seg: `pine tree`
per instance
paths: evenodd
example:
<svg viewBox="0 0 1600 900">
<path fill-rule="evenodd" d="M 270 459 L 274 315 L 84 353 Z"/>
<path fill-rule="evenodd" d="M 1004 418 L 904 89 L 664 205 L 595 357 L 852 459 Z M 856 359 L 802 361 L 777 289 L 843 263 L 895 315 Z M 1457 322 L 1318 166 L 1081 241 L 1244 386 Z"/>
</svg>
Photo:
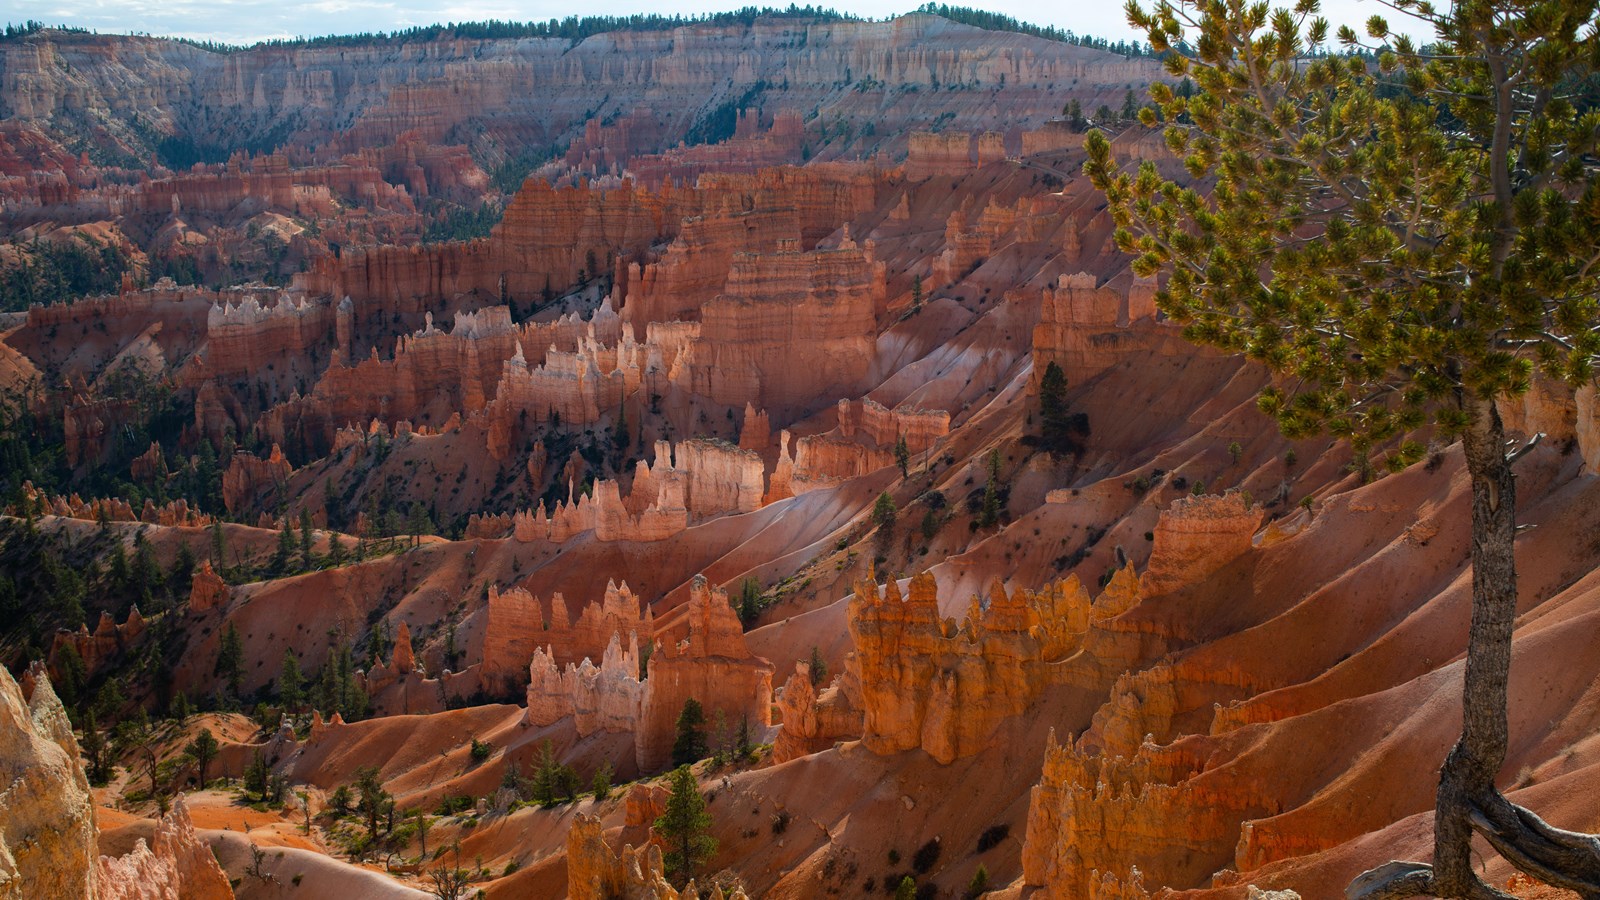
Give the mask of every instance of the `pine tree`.
<svg viewBox="0 0 1600 900">
<path fill-rule="evenodd" d="M 915 900 L 917 893 L 916 885 L 914 880 L 910 875 L 906 875 L 897 886 L 894 894 L 895 900 Z"/>
<path fill-rule="evenodd" d="M 299 545 L 302 570 L 307 571 L 313 568 L 313 540 L 311 516 L 308 509 L 302 507 L 299 517 L 300 530 Z"/>
<path fill-rule="evenodd" d="M 86 763 L 86 775 L 91 784 L 97 786 L 107 783 L 111 777 L 105 737 L 98 727 L 93 709 L 86 712 L 82 731 L 83 736 L 80 744 Z"/>
<path fill-rule="evenodd" d="M 886 537 L 892 535 L 897 515 L 897 508 L 891 494 L 882 491 L 875 502 L 872 512 L 872 519 L 879 530 L 880 537 Z"/>
<path fill-rule="evenodd" d="M 185 752 L 194 762 L 197 768 L 198 786 L 203 790 L 207 782 L 206 774 L 209 764 L 216 756 L 220 746 L 209 728 L 203 728 L 197 735 L 185 748 Z"/>
<path fill-rule="evenodd" d="M 357 778 L 355 788 L 357 796 L 357 808 L 366 816 L 369 846 L 377 842 L 379 818 L 392 802 L 391 796 L 384 788 L 377 766 L 364 766 L 357 770 Z"/>
<path fill-rule="evenodd" d="M 534 773 L 531 779 L 531 795 L 533 800 L 543 806 L 552 806 L 556 801 L 560 767 L 554 756 L 552 743 L 547 739 L 541 746 L 539 755 L 535 763 Z"/>
<path fill-rule="evenodd" d="M 987 890 L 989 877 L 986 867 L 980 863 L 969 882 L 966 891 L 966 897 L 974 900 Z"/>
<path fill-rule="evenodd" d="M 631 444 L 631 438 L 626 413 L 626 404 L 619 407 L 618 419 L 612 431 L 612 438 L 613 448 L 616 454 L 616 458 L 620 461 L 623 455 Z"/>
<path fill-rule="evenodd" d="M 277 679 L 277 690 L 279 699 L 286 711 L 296 711 L 304 704 L 304 679 L 297 656 L 291 648 L 286 648 L 281 662 L 279 675 Z"/>
<path fill-rule="evenodd" d="M 220 520 L 214 520 L 210 528 L 211 550 L 211 562 L 214 568 L 220 573 L 227 565 L 225 546 L 225 537 Z"/>
<path fill-rule="evenodd" d="M 214 666 L 213 674 L 222 678 L 227 686 L 230 696 L 236 699 L 240 698 L 242 688 L 243 668 L 243 653 L 242 642 L 236 626 L 230 621 L 225 628 L 220 641 L 218 654 Z"/>
<path fill-rule="evenodd" d="M 718 842 L 707 833 L 713 823 L 691 768 L 687 765 L 679 765 L 668 777 L 670 792 L 663 814 L 654 823 L 654 830 L 662 836 L 667 849 L 663 857 L 665 871 L 677 884 L 682 885 L 691 877 L 702 863 L 715 853 Z"/>
<path fill-rule="evenodd" d="M 179 691 L 172 702 L 171 709 L 172 717 L 182 726 L 193 713 L 192 705 L 185 691 Z"/>
<path fill-rule="evenodd" d="M 1067 383 L 1064 371 L 1058 363 L 1052 361 L 1047 366 L 1040 382 L 1041 444 L 1048 451 L 1056 454 L 1081 453 L 1083 449 L 1082 439 L 1089 435 L 1088 419 L 1084 414 L 1072 414 L 1065 398 Z"/>
<path fill-rule="evenodd" d="M 819 687 L 827 683 L 829 673 L 826 661 L 817 646 L 813 646 L 809 660 L 811 684 L 815 687 Z"/>
<path fill-rule="evenodd" d="M 740 725 L 735 740 L 735 752 L 737 760 L 742 761 L 748 759 L 753 748 L 748 717 L 741 717 Z"/>
<path fill-rule="evenodd" d="M 752 577 L 746 577 L 741 583 L 736 608 L 742 624 L 745 628 L 749 628 L 759 617 L 761 609 L 761 598 L 762 594 L 760 582 Z"/>
<path fill-rule="evenodd" d="M 295 552 L 296 543 L 292 527 L 286 517 L 280 532 L 276 551 L 272 559 L 271 566 L 273 572 L 280 575 L 289 573 L 290 564 Z"/>
<path fill-rule="evenodd" d="M 688 765 L 703 759 L 707 753 L 704 711 L 699 701 L 692 697 L 687 699 L 676 721 L 676 734 L 672 752 L 672 761 L 675 766 Z"/>
<path fill-rule="evenodd" d="M 910 453 L 905 436 L 902 432 L 898 437 L 894 449 L 896 463 L 901 472 L 903 478 L 909 475 Z"/>
<path fill-rule="evenodd" d="M 1433 863 L 1390 863 L 1361 876 L 1349 891 L 1365 897 L 1498 897 L 1474 870 L 1472 836 L 1477 830 L 1511 863 L 1541 881 L 1587 896 L 1600 895 L 1600 840 L 1552 828 L 1502 795 L 1494 782 L 1508 754 L 1508 677 L 1517 607 L 1514 464 L 1532 445 L 1510 448 L 1496 403 L 1528 392 L 1536 373 L 1575 385 L 1590 382 L 1599 351 L 1600 221 L 1600 129 L 1581 85 L 1592 83 L 1600 64 L 1593 4 L 1524 4 L 1510 0 L 1396 1 L 1394 6 L 1436 33 L 1422 46 L 1375 15 L 1366 24 L 1372 42 L 1389 45 L 1372 60 L 1321 53 L 1331 28 L 1313 0 L 1292 11 L 1221 2 L 1127 10 L 1173 77 L 1193 78 L 1192 99 L 1156 82 L 1145 122 L 1168 121 L 1167 142 L 1196 182 L 1216 185 L 1208 195 L 1168 181 L 1148 162 L 1137 173 L 1118 170 L 1104 135 L 1090 135 L 1085 173 L 1107 197 L 1120 249 L 1133 255 L 1136 274 L 1168 276 L 1156 304 L 1189 339 L 1258 361 L 1277 374 L 1257 400 L 1291 440 L 1327 432 L 1350 443 L 1360 466 L 1375 458 L 1396 470 L 1422 457 L 1418 433 L 1460 438 L 1470 486 L 1472 601 L 1459 740 L 1443 762 L 1436 796 Z M 1354 29 L 1343 27 L 1337 41 L 1352 49 L 1362 45 Z"/>
<path fill-rule="evenodd" d="M 596 772 L 591 782 L 593 797 L 597 802 L 606 800 L 610 794 L 613 771 L 610 762 L 604 762 Z"/>
<path fill-rule="evenodd" d="M 980 528 L 992 527 L 998 523 L 1003 504 L 1000 497 L 999 474 L 1000 461 L 998 449 L 991 451 L 987 463 L 988 475 L 978 522 Z"/>
<path fill-rule="evenodd" d="M 62 643 L 56 657 L 56 667 L 59 675 L 54 685 L 56 692 L 64 707 L 70 711 L 78 710 L 87 700 L 85 692 L 88 685 L 88 673 L 86 665 L 73 643 Z"/>
</svg>

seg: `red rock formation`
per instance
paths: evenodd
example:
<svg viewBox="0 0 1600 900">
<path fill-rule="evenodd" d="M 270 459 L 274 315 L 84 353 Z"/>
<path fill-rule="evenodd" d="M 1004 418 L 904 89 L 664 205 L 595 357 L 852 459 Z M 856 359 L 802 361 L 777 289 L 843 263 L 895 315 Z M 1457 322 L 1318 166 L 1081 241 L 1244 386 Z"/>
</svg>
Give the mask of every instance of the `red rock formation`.
<svg viewBox="0 0 1600 900">
<path fill-rule="evenodd" d="M 1119 290 L 1108 284 L 1097 288 L 1094 276 L 1080 273 L 1072 276 L 1062 276 L 1057 287 L 1045 290 L 1040 322 L 1034 329 L 1033 342 L 1035 361 L 1034 386 L 1049 362 L 1057 362 L 1065 372 L 1069 386 L 1082 384 L 1125 357 L 1132 350 L 1149 344 L 1148 329 L 1130 327 L 1137 323 L 1153 321 L 1155 284 L 1146 280 L 1136 280 L 1131 288 Z"/>
<path fill-rule="evenodd" d="M 1144 880 L 1152 884 L 1196 883 L 1210 875 L 1206 853 L 1194 852 L 1202 847 L 1214 854 L 1234 843 L 1240 819 L 1272 801 L 1243 792 L 1221 793 L 1190 783 L 1189 778 L 1204 768 L 1204 760 L 1184 758 L 1183 754 L 1146 745 L 1132 758 L 1087 755 L 1057 744 L 1052 731 L 1040 783 L 1033 790 L 1022 857 L 1025 884 L 1041 888 L 1041 896 L 1064 899 L 1091 896 L 1109 886 L 1125 891 Z"/>
<path fill-rule="evenodd" d="M 268 458 L 264 460 L 248 452 L 237 452 L 223 474 L 222 489 L 225 506 L 231 512 L 242 511 L 260 495 L 270 489 L 275 489 L 287 482 L 294 469 L 275 443 Z"/>
<path fill-rule="evenodd" d="M 871 447 L 852 440 L 846 440 L 826 435 L 809 435 L 798 440 L 792 461 L 787 458 L 788 434 L 787 430 L 780 435 L 780 458 L 773 477 L 773 499 L 779 499 L 778 486 L 783 485 L 788 491 L 781 496 L 793 495 L 834 485 L 841 481 L 861 476 L 893 464 L 895 460 L 891 444 L 885 448 Z"/>
<path fill-rule="evenodd" d="M 209 559 L 203 561 L 193 574 L 189 602 L 189 612 L 194 613 L 202 613 L 226 605 L 230 595 L 228 585 L 214 570 Z"/>
<path fill-rule="evenodd" d="M 906 178 L 911 181 L 921 181 L 936 175 L 961 175 L 974 167 L 972 156 L 972 135 L 967 132 L 932 133 L 919 131 L 909 134 L 905 167 Z"/>
<path fill-rule="evenodd" d="M 611 900 L 616 897 L 636 900 L 748 900 L 744 890 L 736 887 L 731 894 L 724 894 L 720 886 L 712 885 L 703 895 L 692 879 L 680 892 L 664 878 L 661 847 L 653 842 L 639 849 L 625 845 L 620 855 L 613 853 L 606 843 L 600 818 L 579 812 L 573 821 L 566 840 L 567 890 L 570 900 Z"/>
<path fill-rule="evenodd" d="M 1248 501 L 1242 493 L 1231 491 L 1221 495 L 1204 495 L 1177 499 L 1161 515 L 1154 530 L 1154 542 L 1149 566 L 1140 579 L 1139 593 L 1146 597 L 1168 592 L 1199 582 L 1250 549 L 1252 540 L 1264 517 L 1264 509 Z"/>
<path fill-rule="evenodd" d="M 642 771 L 657 771 L 670 761 L 676 721 L 687 699 L 698 699 L 709 723 L 721 718 L 731 728 L 743 720 L 757 734 L 771 724 L 771 677 L 775 668 L 766 660 L 751 654 L 738 619 L 722 590 L 711 587 L 702 575 L 692 581 L 687 609 L 689 628 L 686 641 L 662 646 L 651 656 L 640 728 L 636 734 L 637 760 Z"/>
<path fill-rule="evenodd" d="M 416 670 L 415 662 L 409 625 L 405 620 L 401 620 L 396 634 L 391 664 L 396 673 L 400 675 L 409 675 Z"/>
<path fill-rule="evenodd" d="M 853 401 L 841 399 L 838 404 L 838 429 L 841 436 L 848 439 L 865 439 L 878 448 L 893 450 L 900 438 L 904 438 L 910 453 L 917 454 L 929 450 L 938 439 L 950 432 L 950 414 L 943 410 L 930 410 L 902 407 L 891 410 L 869 398 Z"/>
<path fill-rule="evenodd" d="M 82 624 L 77 631 L 60 630 L 55 634 L 48 659 L 49 668 L 59 680 L 62 676 L 60 656 L 70 646 L 83 663 L 85 671 L 92 676 L 120 654 L 134 646 L 147 630 L 146 622 L 135 605 L 130 611 L 122 624 L 116 624 L 109 612 L 102 612 L 96 628 L 92 633 Z"/>
<path fill-rule="evenodd" d="M 765 729 L 771 723 L 771 664 L 748 651 L 740 624 L 723 591 L 711 588 L 702 576 L 694 578 L 688 608 L 689 636 L 684 642 L 659 646 L 650 657 L 647 678 L 639 679 L 638 630 L 624 627 L 612 631 L 599 667 L 588 657 L 559 669 L 555 653 L 537 649 L 530 665 L 525 722 L 540 727 L 571 716 L 580 737 L 599 731 L 633 732 L 637 765 L 643 771 L 659 771 L 669 760 L 678 717 L 687 699 L 700 701 L 708 721 L 745 722 L 753 730 Z M 629 634 L 626 651 L 621 642 L 623 632 Z"/>
<path fill-rule="evenodd" d="M 1075 577 L 1035 593 L 1020 590 L 1010 594 L 996 581 L 987 605 L 975 598 L 962 626 L 940 618 L 936 583 L 929 573 L 913 577 L 905 599 L 893 579 L 884 586 L 882 598 L 871 582 L 858 582 L 849 607 L 849 628 L 855 649 L 865 721 L 863 743 L 874 752 L 886 754 L 921 747 L 943 764 L 985 750 L 1000 722 L 1025 711 L 1051 679 L 1046 663 L 1063 658 L 1075 648 L 1088 626 L 1092 602 Z"/>
<path fill-rule="evenodd" d="M 761 168 L 801 162 L 804 126 L 800 113 L 790 110 L 781 111 L 773 118 L 770 131 L 759 133 L 759 113 L 755 110 L 741 110 L 738 115 L 735 135 L 732 139 L 716 144 L 675 147 L 662 153 L 636 156 L 627 163 L 628 172 L 646 184 L 655 185 L 673 179 L 689 184 L 702 174 L 752 171 Z"/>
<path fill-rule="evenodd" d="M 673 468 L 685 474 L 687 485 L 687 504 L 692 517 L 701 518 L 728 513 L 750 512 L 760 507 L 764 490 L 764 464 L 756 453 L 714 439 L 696 438 L 678 444 L 673 450 Z M 657 446 L 657 468 L 661 465 L 663 446 Z M 653 470 L 652 477 L 662 477 Z"/>
<path fill-rule="evenodd" d="M 324 345 L 334 330 L 335 308 L 328 299 L 316 300 L 282 293 L 270 308 L 253 296 L 247 296 L 234 306 L 224 301 L 211 309 L 207 317 L 207 349 L 205 355 L 206 372 L 213 378 L 227 380 L 243 377 L 266 378 L 269 369 L 313 356 L 313 349 Z"/>
<path fill-rule="evenodd" d="M 751 402 L 783 418 L 817 407 L 817 398 L 857 393 L 875 355 L 873 332 L 876 312 L 887 300 L 884 265 L 873 258 L 871 247 L 859 248 L 847 240 L 835 250 L 736 256 L 724 294 L 704 305 L 700 338 L 694 343 L 688 374 L 692 391 L 718 404 L 738 409 Z"/>
<path fill-rule="evenodd" d="M 766 412 L 756 410 L 753 405 L 747 403 L 739 435 L 739 445 L 741 449 L 759 452 L 766 450 L 771 445 L 771 430 L 770 419 Z"/>
<path fill-rule="evenodd" d="M 33 487 L 31 481 L 22 484 L 22 502 L 7 507 L 8 514 L 21 517 L 31 512 L 36 515 L 52 515 L 92 521 L 125 522 L 141 522 L 170 526 L 203 527 L 211 524 L 213 518 L 189 509 L 186 499 L 171 501 L 158 507 L 149 498 L 137 516 L 128 502 L 119 498 L 96 498 L 87 502 L 76 494 L 68 496 L 51 496 Z"/>
<path fill-rule="evenodd" d="M 782 725 L 773 746 L 773 761 L 779 763 L 830 748 L 836 741 L 861 737 L 863 723 L 861 689 L 858 673 L 852 659 L 850 666 L 819 693 L 813 684 L 810 663 L 797 661 L 795 672 L 789 677 L 777 699 Z"/>
<path fill-rule="evenodd" d="M 489 589 L 484 645 L 484 656 L 480 671 L 485 688 L 493 693 L 506 694 L 520 689 L 527 677 L 529 663 L 539 648 L 545 648 L 553 664 L 576 663 L 584 659 L 601 658 L 614 635 L 638 633 L 647 641 L 655 638 L 653 614 L 626 585 L 608 582 L 602 601 L 585 605 L 576 618 L 572 617 L 566 599 L 559 593 L 550 598 L 548 616 L 541 600 L 518 586 L 502 591 L 492 584 Z"/>
<path fill-rule="evenodd" d="M 1086 132 L 1074 129 L 1066 120 L 1046 122 L 1040 129 L 1022 131 L 1022 156 L 1078 149 L 1083 146 Z"/>
<path fill-rule="evenodd" d="M 640 658 L 637 633 L 630 631 L 627 649 L 623 649 L 618 634 L 613 634 L 598 667 L 586 656 L 580 664 L 568 663 L 564 669 L 559 669 L 551 653 L 543 648 L 536 650 L 529 668 L 530 679 L 526 695 L 527 710 L 525 720 L 528 724 L 541 727 L 572 716 L 578 735 L 585 736 L 599 731 L 633 733 L 640 727 L 647 683 L 640 681 Z"/>
<path fill-rule="evenodd" d="M 227 876 L 209 846 L 197 835 L 182 795 L 174 798 L 171 810 L 157 821 L 153 841 L 148 846 L 141 837 L 132 851 L 120 857 L 99 856 L 96 871 L 99 900 L 231 900 L 234 895 Z"/>
</svg>

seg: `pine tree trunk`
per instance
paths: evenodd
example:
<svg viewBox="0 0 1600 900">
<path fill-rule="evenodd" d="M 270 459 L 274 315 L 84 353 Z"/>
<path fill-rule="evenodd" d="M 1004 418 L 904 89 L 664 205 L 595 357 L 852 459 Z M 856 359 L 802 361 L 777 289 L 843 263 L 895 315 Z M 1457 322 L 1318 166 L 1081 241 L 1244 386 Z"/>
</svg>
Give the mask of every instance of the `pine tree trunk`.
<svg viewBox="0 0 1600 900">
<path fill-rule="evenodd" d="M 1517 609 L 1517 591 L 1514 555 L 1515 521 L 1514 475 L 1507 457 L 1503 424 L 1493 403 L 1471 401 L 1471 424 L 1462 438 L 1472 493 L 1472 609 L 1463 690 L 1461 735 L 1444 762 L 1438 790 L 1435 817 L 1434 889 L 1440 896 L 1464 898 L 1504 896 L 1485 885 L 1472 871 L 1472 809 L 1495 793 L 1495 778 L 1506 758 L 1508 742 L 1507 701 L 1513 630 Z"/>
</svg>

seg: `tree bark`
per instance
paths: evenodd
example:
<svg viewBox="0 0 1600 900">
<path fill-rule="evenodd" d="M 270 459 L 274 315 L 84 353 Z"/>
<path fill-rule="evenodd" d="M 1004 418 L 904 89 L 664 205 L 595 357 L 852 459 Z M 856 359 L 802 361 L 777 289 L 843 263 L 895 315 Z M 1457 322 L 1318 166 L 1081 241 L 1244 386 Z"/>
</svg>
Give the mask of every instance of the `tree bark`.
<svg viewBox="0 0 1600 900">
<path fill-rule="evenodd" d="M 1442 766 L 1435 813 L 1434 892 L 1442 896 L 1468 898 L 1505 896 L 1482 882 L 1472 869 L 1472 813 L 1479 803 L 1496 794 L 1495 777 L 1505 761 L 1508 744 L 1507 704 L 1513 628 L 1517 611 L 1517 587 L 1514 554 L 1515 524 L 1515 478 L 1507 457 L 1503 424 L 1493 402 L 1469 399 L 1470 425 L 1462 437 L 1472 494 L 1472 606 L 1462 699 L 1462 733 Z"/>
</svg>

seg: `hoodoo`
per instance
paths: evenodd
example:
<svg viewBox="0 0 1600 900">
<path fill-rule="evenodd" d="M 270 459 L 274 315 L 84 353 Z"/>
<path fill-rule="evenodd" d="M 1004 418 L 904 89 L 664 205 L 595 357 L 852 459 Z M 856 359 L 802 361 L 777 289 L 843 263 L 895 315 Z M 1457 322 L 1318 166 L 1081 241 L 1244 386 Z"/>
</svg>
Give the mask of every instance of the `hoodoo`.
<svg viewBox="0 0 1600 900">
<path fill-rule="evenodd" d="M 1491 0 L 1427 11 L 1405 41 L 1368 22 L 1383 65 L 1292 13 L 1254 21 L 1200 7 L 1204 28 L 1099 9 L 1035 9 L 1039 23 L 942 3 L 879 20 L 808 6 L 701 14 L 642 0 L 635 15 L 412 26 L 378 3 L 334 11 L 342 36 L 288 4 L 270 29 L 314 37 L 226 43 L 265 27 L 226 2 L 123 22 L 113 2 L 91 23 L 6 25 L 0 52 L 0 899 L 303 897 L 682 900 L 839 897 L 1287 900 L 1599 896 L 1600 656 L 1600 429 L 1596 428 L 1597 160 L 1592 17 Z"/>
</svg>

